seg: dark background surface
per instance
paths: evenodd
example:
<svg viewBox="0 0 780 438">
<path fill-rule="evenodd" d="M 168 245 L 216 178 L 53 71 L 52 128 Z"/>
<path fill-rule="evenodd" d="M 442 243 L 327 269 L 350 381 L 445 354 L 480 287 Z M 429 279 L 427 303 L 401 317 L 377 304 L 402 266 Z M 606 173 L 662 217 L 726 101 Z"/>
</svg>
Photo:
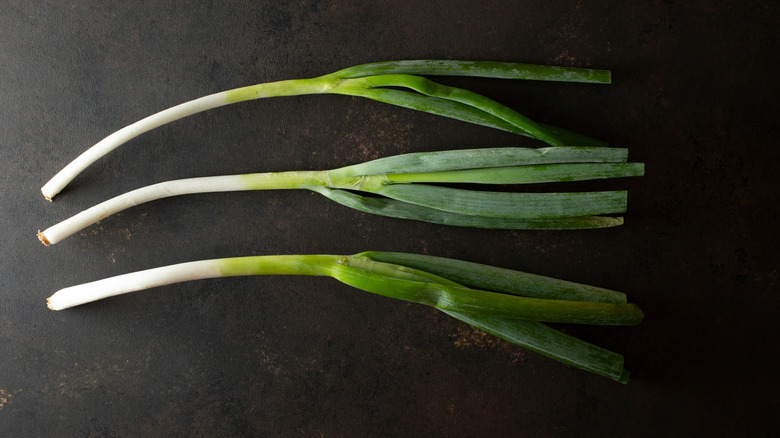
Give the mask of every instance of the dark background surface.
<svg viewBox="0 0 780 438">
<path fill-rule="evenodd" d="M 0 435 L 15 436 L 768 436 L 777 428 L 778 186 L 777 2 L 471 2 L 228 1 L 224 2 L 38 2 L 1 0 L 0 11 Z M 151 203 L 120 213 L 50 248 L 36 240 L 34 233 L 116 194 L 156 182 L 185 177 L 267 171 L 326 169 L 398 153 L 491 146 L 543 146 L 525 138 L 365 100 L 341 96 L 307 96 L 242 103 L 190 117 L 141 136 L 88 168 L 53 204 L 43 200 L 38 187 L 84 149 L 120 127 L 175 104 L 207 94 L 257 82 L 315 76 L 364 62 L 422 58 L 497 60 L 612 69 L 612 86 L 471 79 L 441 79 L 496 98 L 533 118 L 587 133 L 631 150 L 630 160 L 646 162 L 646 176 L 617 183 L 629 191 L 629 211 L 623 228 L 577 232 L 523 232 L 460 229 L 365 215 L 304 191 L 196 195 Z M 55 313 L 45 307 L 46 296 L 63 287 L 135 270 L 204 258 L 285 253 L 354 253 L 369 249 L 423 253 L 481 262 L 625 291 L 647 316 L 638 328 L 564 327 L 567 332 L 624 354 L 633 378 L 628 386 L 582 372 L 478 332 L 432 309 L 374 296 L 323 278 L 265 277 L 208 280 L 170 286 Z"/>
</svg>

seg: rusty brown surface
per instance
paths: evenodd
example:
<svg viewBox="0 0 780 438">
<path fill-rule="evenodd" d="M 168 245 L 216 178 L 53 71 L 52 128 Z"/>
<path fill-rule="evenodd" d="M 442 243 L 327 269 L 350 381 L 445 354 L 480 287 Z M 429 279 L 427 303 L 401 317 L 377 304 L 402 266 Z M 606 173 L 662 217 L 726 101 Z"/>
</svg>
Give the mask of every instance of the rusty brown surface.
<svg viewBox="0 0 780 438">
<path fill-rule="evenodd" d="M 355 2 L 198 2 L 188 5 L 24 2 L 11 0 L 0 6 L 0 352 L 0 435 L 24 436 L 766 436 L 778 426 L 777 409 L 778 206 L 778 7 L 770 2 Z M 368 101 L 341 96 L 305 96 L 239 104 L 188 118 L 144 135 L 99 161 L 50 204 L 40 196 L 39 187 L 61 166 L 110 132 L 163 108 L 216 91 L 264 81 L 317 75 L 364 62 L 417 58 L 474 59 L 544 63 L 612 69 L 613 84 L 605 86 L 451 79 L 445 81 L 483 93 L 540 120 L 578 130 L 630 149 L 631 160 L 646 162 L 647 176 L 618 184 L 630 190 L 626 226 L 574 233 L 469 230 L 367 216 L 306 192 L 237 193 L 176 198 L 129 209 L 47 249 L 34 237 L 37 231 L 111 196 L 158 181 L 202 175 L 330 168 L 397 153 L 488 146 L 541 146 L 531 140 Z M 365 250 L 418 252 L 491 264 L 625 291 L 645 310 L 646 320 L 637 328 L 564 327 L 567 332 L 624 354 L 634 377 L 628 387 L 567 367 L 471 329 L 433 310 L 373 296 L 322 278 L 230 278 L 171 286 L 56 313 L 46 309 L 46 297 L 59 288 L 129 271 L 202 258 L 281 253 L 354 253 Z"/>
</svg>

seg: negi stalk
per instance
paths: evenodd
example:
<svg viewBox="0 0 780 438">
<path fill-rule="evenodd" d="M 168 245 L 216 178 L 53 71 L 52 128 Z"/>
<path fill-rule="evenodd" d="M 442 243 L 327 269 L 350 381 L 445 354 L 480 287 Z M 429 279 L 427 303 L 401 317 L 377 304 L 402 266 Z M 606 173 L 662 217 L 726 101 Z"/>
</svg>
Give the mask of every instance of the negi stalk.
<svg viewBox="0 0 780 438">
<path fill-rule="evenodd" d="M 628 372 L 624 369 L 622 356 L 567 335 L 545 325 L 539 321 L 592 324 L 637 325 L 644 316 L 638 306 L 625 303 L 625 295 L 617 292 L 525 273 L 438 257 L 398 253 L 366 252 L 351 256 L 321 255 L 288 255 L 241 257 L 190 262 L 122 275 L 59 290 L 48 299 L 48 306 L 56 311 L 117 295 L 190 280 L 234 276 L 261 275 L 296 275 L 329 276 L 360 289 L 388 297 L 432 306 L 474 327 L 562 362 L 624 383 L 628 382 Z M 463 285 L 455 279 L 464 280 L 473 287 Z M 431 270 L 422 270 L 415 267 L 422 264 Z"/>
<path fill-rule="evenodd" d="M 388 216 L 452 225 L 489 228 L 540 229 L 570 229 L 612 226 L 620 224 L 618 219 L 598 216 L 626 211 L 626 191 L 545 193 L 523 193 L 479 191 L 429 185 L 434 183 L 519 184 L 611 178 L 642 175 L 642 163 L 626 163 L 626 150 L 608 148 L 558 147 L 539 149 L 513 148 L 483 149 L 410 154 L 390 157 L 328 171 L 300 171 L 192 178 L 159 183 L 132 191 L 103 202 L 41 232 L 37 235 L 44 244 L 52 244 L 112 214 L 142 203 L 173 196 L 198 193 L 249 190 L 304 189 L 315 191 L 341 204 L 366 212 Z M 383 196 L 371 198 L 352 193 L 347 190 Z"/>
<path fill-rule="evenodd" d="M 603 142 L 560 128 L 536 122 L 499 103 L 472 92 L 435 83 L 414 75 L 445 75 L 575 82 L 610 83 L 610 71 L 482 61 L 419 60 L 413 61 L 383 62 L 356 66 L 315 78 L 278 81 L 238 88 L 206 96 L 168 108 L 125 127 L 103 139 L 76 158 L 41 188 L 46 199 L 51 199 L 88 166 L 120 145 L 143 133 L 176 120 L 207 110 L 234 103 L 261 98 L 313 94 L 341 94 L 363 97 L 399 106 L 431 113 L 533 137 L 554 145 L 604 146 Z"/>
</svg>

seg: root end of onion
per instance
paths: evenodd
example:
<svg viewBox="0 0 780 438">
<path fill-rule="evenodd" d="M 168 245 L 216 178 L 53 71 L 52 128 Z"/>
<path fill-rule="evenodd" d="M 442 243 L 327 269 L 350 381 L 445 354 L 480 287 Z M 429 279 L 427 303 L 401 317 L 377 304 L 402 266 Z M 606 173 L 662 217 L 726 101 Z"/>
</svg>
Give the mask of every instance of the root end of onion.
<svg viewBox="0 0 780 438">
<path fill-rule="evenodd" d="M 50 246 L 50 242 L 46 237 L 43 232 L 38 232 L 37 235 L 38 239 L 46 246 Z"/>
</svg>

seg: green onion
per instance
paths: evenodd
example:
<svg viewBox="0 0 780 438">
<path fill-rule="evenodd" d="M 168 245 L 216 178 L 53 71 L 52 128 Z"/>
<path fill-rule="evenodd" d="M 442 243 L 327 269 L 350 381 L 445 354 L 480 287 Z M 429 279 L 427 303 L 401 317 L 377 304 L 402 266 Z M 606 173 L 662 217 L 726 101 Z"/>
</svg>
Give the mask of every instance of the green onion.
<svg viewBox="0 0 780 438">
<path fill-rule="evenodd" d="M 51 199 L 88 166 L 120 145 L 145 132 L 178 119 L 214 108 L 238 102 L 270 97 L 312 94 L 338 94 L 363 97 L 386 103 L 439 115 L 532 137 L 554 146 L 605 146 L 604 142 L 560 128 L 536 122 L 497 102 L 469 91 L 436 83 L 417 75 L 440 75 L 594 83 L 611 83 L 610 71 L 487 61 L 418 60 L 373 63 L 351 67 L 319 77 L 263 83 L 212 94 L 166 109 L 125 127 L 103 139 L 71 162 L 42 187 L 42 192 L 47 199 Z"/>
<path fill-rule="evenodd" d="M 302 275 L 331 277 L 359 289 L 391 298 L 432 306 L 466 323 L 506 340 L 565 363 L 627 384 L 628 372 L 624 369 L 622 356 L 562 333 L 541 323 L 546 322 L 631 326 L 641 323 L 643 314 L 635 304 L 626 303 L 624 295 L 618 292 L 515 271 L 444 258 L 400 253 L 366 252 L 351 256 L 323 255 L 284 255 L 241 257 L 190 262 L 135 272 L 62 289 L 48 299 L 49 309 L 60 310 L 117 295 L 190 280 L 235 276 L 262 275 Z"/>
<path fill-rule="evenodd" d="M 328 171 L 299 171 L 192 178 L 165 182 L 138 189 L 105 201 L 39 233 L 38 237 L 46 245 L 52 244 L 118 211 L 146 202 L 172 196 L 197 193 L 246 190 L 305 189 L 315 191 L 340 204 L 365 212 L 387 216 L 449 225 L 487 228 L 532 229 L 574 229 L 608 227 L 622 224 L 622 218 L 599 216 L 625 212 L 627 199 L 626 191 L 542 193 L 521 193 L 472 190 L 432 185 L 440 183 L 510 184 L 589 180 L 643 175 L 643 163 L 626 163 L 626 149 L 591 147 L 555 147 L 538 149 L 516 148 L 495 148 L 408 154 L 384 158 Z M 373 196 L 357 195 L 356 190 Z"/>
</svg>

